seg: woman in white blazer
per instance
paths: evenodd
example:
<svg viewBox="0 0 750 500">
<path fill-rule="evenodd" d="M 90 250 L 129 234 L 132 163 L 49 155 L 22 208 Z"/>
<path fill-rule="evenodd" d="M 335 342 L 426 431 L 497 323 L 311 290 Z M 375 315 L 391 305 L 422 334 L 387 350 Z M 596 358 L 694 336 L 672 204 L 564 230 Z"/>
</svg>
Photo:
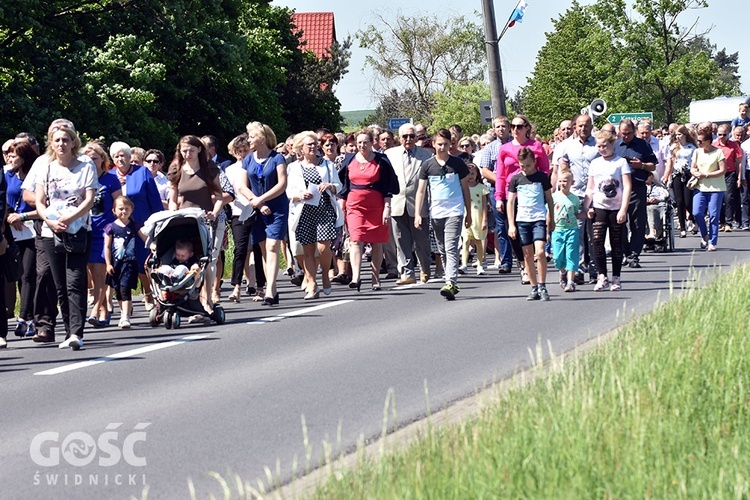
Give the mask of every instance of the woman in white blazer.
<svg viewBox="0 0 750 500">
<path fill-rule="evenodd" d="M 329 274 L 329 270 L 332 262 L 331 243 L 336 236 L 337 230 L 344 222 L 344 217 L 335 196 L 341 190 L 342 186 L 333 163 L 318 154 L 319 150 L 317 136 L 312 130 L 296 134 L 293 147 L 298 159 L 288 166 L 287 174 L 288 180 L 286 193 L 290 201 L 289 228 L 290 234 L 303 249 L 305 277 L 304 286 L 305 300 L 320 298 L 316 278 L 317 265 L 316 258 L 316 249 L 319 255 L 322 277 L 323 291 L 327 296 L 332 291 Z"/>
</svg>

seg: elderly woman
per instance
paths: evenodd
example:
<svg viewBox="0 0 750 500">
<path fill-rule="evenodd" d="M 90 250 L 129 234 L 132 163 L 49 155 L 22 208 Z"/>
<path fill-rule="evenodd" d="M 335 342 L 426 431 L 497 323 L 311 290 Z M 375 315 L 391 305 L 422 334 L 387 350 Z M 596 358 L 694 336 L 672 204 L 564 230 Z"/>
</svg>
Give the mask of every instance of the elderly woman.
<svg viewBox="0 0 750 500">
<path fill-rule="evenodd" d="M 335 197 L 341 189 L 341 184 L 333 162 L 317 155 L 318 149 L 317 135 L 311 131 L 299 133 L 295 136 L 294 147 L 298 160 L 289 165 L 287 173 L 288 180 L 286 193 L 290 200 L 289 228 L 302 248 L 304 256 L 305 286 L 305 300 L 316 299 L 320 296 L 316 280 L 317 263 L 315 250 L 319 253 L 323 291 L 328 296 L 332 291 L 329 273 L 332 260 L 331 251 L 331 241 L 337 236 L 337 228 L 343 225 L 343 215 Z M 330 146 L 329 151 L 336 151 L 335 146 Z M 334 138 L 331 134 L 325 134 Z"/>
<path fill-rule="evenodd" d="M 144 162 L 144 166 L 148 168 L 152 174 L 160 196 L 164 210 L 168 209 L 170 183 L 166 175 L 163 171 L 165 167 L 165 155 L 159 150 L 155 149 L 151 149 L 146 152 Z"/>
<path fill-rule="evenodd" d="M 104 254 L 104 228 L 115 220 L 113 210 L 113 202 L 121 193 L 121 185 L 115 177 L 107 174 L 110 168 L 109 159 L 102 147 L 97 142 L 90 142 L 84 147 L 83 151 L 93 162 L 96 168 L 99 185 L 91 211 L 92 229 L 92 244 L 89 256 L 88 271 L 93 285 L 92 294 L 94 301 L 88 323 L 95 327 L 101 327 L 108 326 L 111 319 L 111 311 L 107 293 L 109 289 L 106 285 L 106 266 Z"/>
<path fill-rule="evenodd" d="M 106 175 L 115 178 L 121 187 L 121 194 L 128 197 L 133 203 L 134 210 L 131 216 L 136 223 L 143 224 L 149 216 L 164 209 L 163 205 L 151 171 L 145 166 L 131 164 L 131 149 L 129 145 L 123 142 L 114 142 L 110 147 L 110 154 L 115 166 Z M 140 237 L 135 240 L 140 282 L 142 286 L 146 311 L 150 311 L 154 306 L 150 283 L 145 274 L 145 263 L 148 256 L 148 251 Z"/>
<path fill-rule="evenodd" d="M 9 168 L 5 173 L 5 178 L 7 186 L 7 213 L 6 222 L 21 253 L 21 265 L 22 269 L 20 285 L 20 293 L 21 299 L 15 334 L 20 337 L 34 335 L 36 331 L 33 320 L 33 303 L 36 286 L 36 252 L 34 238 L 36 234 L 33 228 L 33 220 L 38 218 L 35 208 L 23 200 L 21 186 L 35 160 L 39 156 L 31 144 L 26 141 L 16 141 L 10 145 L 7 157 Z M 9 298 L 14 299 L 15 294 Z"/>
<path fill-rule="evenodd" d="M 712 144 L 712 133 L 707 130 L 700 130 L 698 134 L 698 141 L 699 147 L 694 154 L 690 171 L 691 175 L 698 179 L 698 184 L 694 192 L 693 203 L 693 214 L 701 236 L 700 247 L 709 251 L 715 251 L 717 243 L 721 209 L 726 187 L 724 176 L 726 169 L 726 164 L 723 151 Z M 705 216 L 708 209 L 710 227 L 706 227 Z"/>
<path fill-rule="evenodd" d="M 223 192 L 219 177 L 220 169 L 208 158 L 205 145 L 197 136 L 189 135 L 181 138 L 177 146 L 173 165 L 170 169 L 170 179 L 171 185 L 169 207 L 171 211 L 186 208 L 198 208 L 204 211 L 208 222 L 217 225 L 224 203 Z M 212 292 L 216 270 L 216 260 L 224 231 L 214 242 L 214 252 L 204 278 L 204 285 L 201 290 L 201 296 L 204 308 L 209 316 L 213 315 L 214 306 Z"/>
<path fill-rule="evenodd" d="M 90 210 L 93 205 L 98 184 L 96 170 L 92 163 L 82 161 L 76 156 L 82 143 L 75 131 L 62 125 L 54 131 L 48 145 L 49 165 L 45 172 L 36 178 L 36 209 L 44 222 L 41 233 L 43 247 L 48 259 L 66 332 L 66 340 L 60 344 L 60 348 L 80 349 L 83 344 L 83 333 L 86 310 L 86 270 L 91 244 Z"/>
<path fill-rule="evenodd" d="M 247 126 L 248 142 L 252 151 L 243 161 L 243 167 L 248 175 L 240 176 L 235 185 L 235 192 L 244 195 L 259 214 L 254 224 L 251 237 L 253 244 L 264 242 L 261 247 L 265 261 L 265 270 L 267 285 L 262 305 L 272 305 L 280 303 L 276 287 L 278 273 L 280 242 L 286 237 L 289 208 L 289 202 L 285 192 L 287 183 L 286 164 L 284 156 L 274 150 L 278 140 L 271 128 L 259 122 L 250 122 Z"/>
<path fill-rule="evenodd" d="M 399 183 L 392 166 L 385 155 L 372 151 L 373 135 L 369 130 L 362 130 L 355 136 L 358 152 L 354 154 L 347 154 L 342 163 L 340 174 L 343 186 L 341 197 L 345 199 L 346 223 L 349 232 L 352 274 L 352 281 L 349 286 L 360 291 L 361 283 L 361 263 L 364 243 L 370 243 L 372 247 L 372 290 L 377 291 L 381 289 L 379 277 L 379 272 L 383 257 L 383 243 L 387 242 L 390 236 L 390 203 L 392 195 L 399 192 Z"/>
</svg>

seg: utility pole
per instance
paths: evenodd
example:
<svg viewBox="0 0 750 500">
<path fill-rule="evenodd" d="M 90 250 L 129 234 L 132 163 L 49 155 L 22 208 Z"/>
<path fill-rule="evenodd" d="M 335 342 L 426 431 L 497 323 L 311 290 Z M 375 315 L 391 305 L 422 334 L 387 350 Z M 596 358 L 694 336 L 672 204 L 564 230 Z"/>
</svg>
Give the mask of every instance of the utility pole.
<svg viewBox="0 0 750 500">
<path fill-rule="evenodd" d="M 499 52 L 499 44 L 496 26 L 494 8 L 492 0 L 482 0 L 482 6 L 484 22 L 485 41 L 486 47 L 488 66 L 488 73 L 491 93 L 492 109 L 494 116 L 502 115 L 507 117 L 507 113 Z"/>
</svg>

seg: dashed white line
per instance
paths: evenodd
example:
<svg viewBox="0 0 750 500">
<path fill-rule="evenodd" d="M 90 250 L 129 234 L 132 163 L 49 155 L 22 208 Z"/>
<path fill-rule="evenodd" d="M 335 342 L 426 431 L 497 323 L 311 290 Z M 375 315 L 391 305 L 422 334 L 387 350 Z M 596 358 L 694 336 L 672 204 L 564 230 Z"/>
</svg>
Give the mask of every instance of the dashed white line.
<svg viewBox="0 0 750 500">
<path fill-rule="evenodd" d="M 92 360 L 79 362 L 35 373 L 35 375 L 54 375 L 92 366 L 110 361 L 137 356 L 141 354 L 166 348 L 205 338 L 210 334 L 199 334 L 184 337 L 180 339 L 146 346 L 113 354 Z"/>
<path fill-rule="evenodd" d="M 163 349 L 206 338 L 212 334 L 197 334 L 188 336 L 178 339 L 154 344 L 109 355 L 99 358 L 91 360 L 78 362 L 34 373 L 34 375 L 56 375 L 108 362 L 137 356 L 146 353 Z M 288 318 L 307 314 L 317 311 L 353 302 L 352 299 L 329 302 L 315 306 L 287 312 L 274 316 L 248 322 L 248 324 L 261 324 L 279 321 Z"/>
<path fill-rule="evenodd" d="M 325 309 L 353 302 L 353 299 L 348 299 L 344 300 L 341 300 L 329 302 L 315 306 L 292 311 L 276 315 L 247 322 L 247 324 L 262 324 L 270 322 L 276 322 L 288 318 L 298 316 Z"/>
</svg>

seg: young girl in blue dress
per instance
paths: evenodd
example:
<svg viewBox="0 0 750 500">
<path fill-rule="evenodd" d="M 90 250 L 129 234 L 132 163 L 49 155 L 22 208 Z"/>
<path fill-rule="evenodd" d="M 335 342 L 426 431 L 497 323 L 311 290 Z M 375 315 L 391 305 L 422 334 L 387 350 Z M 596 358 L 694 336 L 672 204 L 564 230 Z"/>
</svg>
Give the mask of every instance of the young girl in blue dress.
<svg viewBox="0 0 750 500">
<path fill-rule="evenodd" d="M 130 317 L 132 307 L 132 291 L 137 287 L 138 273 L 138 267 L 136 255 L 136 237 L 145 240 L 145 236 L 140 232 L 140 226 L 131 218 L 134 208 L 132 201 L 124 196 L 120 196 L 114 201 L 113 210 L 116 220 L 104 228 L 105 246 L 105 256 L 107 272 L 107 283 L 114 288 L 121 311 L 121 318 L 118 325 L 121 328 L 131 328 Z"/>
</svg>

